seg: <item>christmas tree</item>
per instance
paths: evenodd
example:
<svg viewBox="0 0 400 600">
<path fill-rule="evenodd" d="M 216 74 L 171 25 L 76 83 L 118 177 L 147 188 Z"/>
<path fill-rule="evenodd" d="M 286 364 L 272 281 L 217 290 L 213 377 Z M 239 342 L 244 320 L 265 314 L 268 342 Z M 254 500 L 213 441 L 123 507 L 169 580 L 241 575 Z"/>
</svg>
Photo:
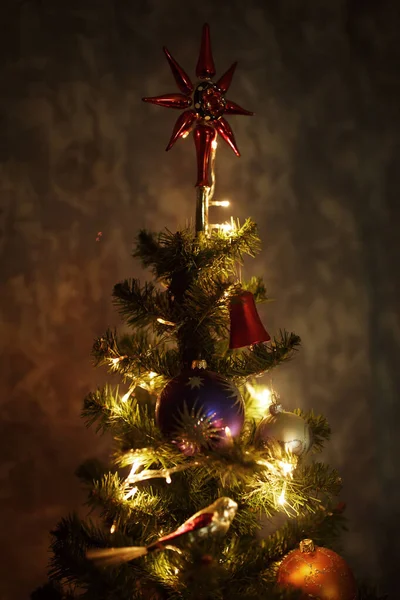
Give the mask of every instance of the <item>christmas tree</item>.
<svg viewBox="0 0 400 600">
<path fill-rule="evenodd" d="M 180 92 L 143 100 L 162 106 L 185 110 L 177 119 L 167 150 L 193 130 L 197 161 L 197 195 L 195 225 L 175 232 L 139 232 L 133 254 L 153 275 L 152 283 L 129 279 L 114 286 L 113 298 L 128 327 L 121 334 L 108 329 L 92 346 L 95 362 L 121 377 L 121 387 L 106 386 L 86 396 L 82 414 L 86 424 L 113 436 L 114 450 L 111 467 L 93 459 L 80 467 L 76 473 L 88 489 L 88 504 L 92 513 L 84 520 L 73 514 L 62 520 L 52 533 L 50 582 L 32 594 L 32 599 L 190 599 L 319 598 L 323 600 L 378 599 L 377 593 L 358 586 L 350 567 L 337 552 L 339 535 L 344 527 L 343 504 L 337 501 L 342 481 L 335 470 L 317 459 L 331 432 L 328 423 L 321 414 L 285 411 L 276 390 L 259 383 L 259 378 L 292 357 L 301 344 L 298 336 L 282 330 L 271 339 L 257 314 L 256 303 L 268 300 L 263 279 L 242 280 L 241 267 L 245 256 L 253 257 L 261 250 L 255 222 L 210 224 L 209 209 L 227 204 L 214 199 L 215 179 L 214 167 L 218 135 L 239 155 L 233 132 L 223 115 L 252 115 L 226 97 L 237 63 L 214 83 L 215 72 L 208 26 L 204 25 L 195 85 L 168 51 L 164 50 Z M 285 516 L 280 525 L 272 526 L 278 515 Z M 261 533 L 267 522 L 269 534 Z"/>
</svg>

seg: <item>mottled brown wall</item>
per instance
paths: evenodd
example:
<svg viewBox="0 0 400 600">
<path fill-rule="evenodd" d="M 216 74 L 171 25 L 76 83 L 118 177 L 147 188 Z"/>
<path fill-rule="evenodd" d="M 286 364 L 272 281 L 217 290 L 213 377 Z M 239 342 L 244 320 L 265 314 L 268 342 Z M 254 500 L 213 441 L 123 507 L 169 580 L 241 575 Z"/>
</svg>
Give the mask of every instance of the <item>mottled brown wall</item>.
<svg viewBox="0 0 400 600">
<path fill-rule="evenodd" d="M 236 57 L 241 61 L 229 96 L 257 113 L 254 118 L 231 117 L 243 158 L 239 160 L 226 148 L 219 148 L 217 192 L 233 201 L 233 213 L 258 220 L 264 240 L 264 253 L 246 272 L 262 272 L 275 303 L 262 309 L 269 331 L 285 326 L 303 337 L 303 349 L 298 359 L 275 374 L 275 384 L 290 407 L 312 407 L 328 416 L 335 434 L 324 455 L 342 471 L 352 531 L 346 538 L 348 558 L 361 575 L 380 576 L 394 587 L 397 566 L 390 556 L 399 553 L 399 483 L 393 447 L 397 435 L 400 331 L 399 319 L 398 164 L 399 147 L 398 10 L 396 1 L 280 0 L 184 3 L 173 0 L 48 0 L 3 2 L 0 9 L 0 379 L 1 513 L 0 544 L 5 550 L 1 563 L 0 600 L 22 600 L 45 576 L 48 531 L 62 515 L 83 501 L 72 471 L 83 458 L 107 451 L 107 443 L 85 430 L 78 416 L 83 395 L 104 379 L 91 368 L 89 352 L 94 337 L 118 322 L 109 300 L 112 286 L 120 278 L 140 273 L 129 257 L 132 240 L 138 227 L 177 228 L 193 215 L 194 153 L 190 139 L 177 145 L 167 156 L 164 151 L 176 113 L 142 104 L 139 98 L 176 89 L 160 49 L 164 43 L 193 75 L 202 22 L 211 22 L 216 67 L 221 74 Z"/>
</svg>

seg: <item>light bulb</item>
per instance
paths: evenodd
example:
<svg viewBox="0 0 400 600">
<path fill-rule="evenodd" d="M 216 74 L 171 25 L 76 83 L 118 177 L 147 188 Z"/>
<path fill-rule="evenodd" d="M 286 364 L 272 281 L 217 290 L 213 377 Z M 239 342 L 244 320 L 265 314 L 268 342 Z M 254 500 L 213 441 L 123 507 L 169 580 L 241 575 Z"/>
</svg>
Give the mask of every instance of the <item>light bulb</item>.
<svg viewBox="0 0 400 600">
<path fill-rule="evenodd" d="M 266 409 L 271 405 L 272 401 L 271 394 L 271 390 L 265 387 L 258 389 L 254 388 L 251 384 L 247 384 L 247 388 L 250 393 L 257 401 L 261 409 Z"/>
<path fill-rule="evenodd" d="M 175 323 L 172 322 L 164 319 L 160 317 L 158 319 L 157 317 L 157 322 L 161 324 L 171 326 L 175 326 Z"/>
<path fill-rule="evenodd" d="M 294 464 L 286 462 L 287 461 L 280 461 L 279 465 L 280 464 L 282 471 L 285 476 L 291 475 L 293 471 L 294 467 Z"/>
<path fill-rule="evenodd" d="M 130 390 L 122 396 L 121 400 L 123 403 L 127 402 L 127 401 L 129 398 L 131 394 L 131 390 Z"/>
<path fill-rule="evenodd" d="M 228 426 L 226 426 L 225 429 L 226 438 L 229 440 L 232 440 L 232 436 L 230 427 Z"/>
<path fill-rule="evenodd" d="M 286 502 L 285 492 L 286 490 L 286 482 L 284 482 L 281 493 L 278 499 L 278 503 L 281 505 L 284 505 Z"/>
<path fill-rule="evenodd" d="M 132 497 L 137 493 L 138 489 L 136 486 L 132 488 L 128 491 L 125 496 L 125 500 L 127 500 Z"/>
</svg>

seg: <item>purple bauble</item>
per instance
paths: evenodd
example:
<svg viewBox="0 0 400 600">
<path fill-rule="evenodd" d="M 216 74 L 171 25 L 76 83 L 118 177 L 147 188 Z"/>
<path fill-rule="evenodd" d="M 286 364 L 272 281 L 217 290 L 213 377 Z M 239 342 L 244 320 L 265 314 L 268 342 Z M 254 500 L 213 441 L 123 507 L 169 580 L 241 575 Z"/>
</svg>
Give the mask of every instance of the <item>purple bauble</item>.
<svg viewBox="0 0 400 600">
<path fill-rule="evenodd" d="M 193 427 L 200 427 L 205 434 L 208 446 L 215 447 L 223 445 L 233 437 L 240 435 L 244 422 L 244 402 L 238 389 L 228 380 L 216 373 L 206 370 L 196 368 L 183 371 L 166 385 L 158 398 L 156 406 L 156 423 L 164 435 L 173 439 L 189 454 L 191 450 L 180 440 L 179 432 L 182 428 L 182 420 L 189 414 L 189 423 L 193 422 Z"/>
</svg>

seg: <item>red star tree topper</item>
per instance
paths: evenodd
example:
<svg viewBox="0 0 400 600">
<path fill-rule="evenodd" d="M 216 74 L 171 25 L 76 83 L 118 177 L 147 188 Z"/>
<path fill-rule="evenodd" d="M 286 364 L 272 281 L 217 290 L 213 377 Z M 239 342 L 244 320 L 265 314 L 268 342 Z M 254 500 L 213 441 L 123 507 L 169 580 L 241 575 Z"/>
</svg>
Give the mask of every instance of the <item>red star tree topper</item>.
<svg viewBox="0 0 400 600">
<path fill-rule="evenodd" d="M 216 73 L 212 54 L 209 27 L 207 23 L 203 26 L 200 53 L 196 68 L 196 75 L 199 81 L 195 87 L 186 73 L 164 46 L 164 51 L 173 75 L 181 93 L 174 93 L 153 97 L 143 98 L 143 101 L 170 108 L 179 109 L 187 109 L 178 117 L 166 150 L 170 150 L 177 140 L 186 137 L 193 128 L 194 139 L 197 157 L 197 187 L 210 187 L 209 174 L 209 167 L 212 144 L 218 133 L 239 157 L 240 155 L 233 132 L 228 122 L 223 118 L 223 114 L 253 115 L 253 113 L 244 109 L 232 101 L 226 99 L 225 95 L 229 88 L 237 65 L 236 61 L 215 84 L 212 79 Z"/>
</svg>

